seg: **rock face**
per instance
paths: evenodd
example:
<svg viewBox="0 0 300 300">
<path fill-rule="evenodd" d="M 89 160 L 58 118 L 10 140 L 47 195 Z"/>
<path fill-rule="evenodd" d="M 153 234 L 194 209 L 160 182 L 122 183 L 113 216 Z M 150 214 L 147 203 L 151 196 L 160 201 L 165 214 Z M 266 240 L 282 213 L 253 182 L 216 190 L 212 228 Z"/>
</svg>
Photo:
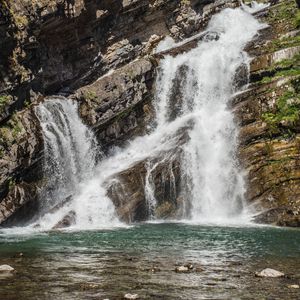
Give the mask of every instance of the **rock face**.
<svg viewBox="0 0 300 300">
<path fill-rule="evenodd" d="M 115 71 L 111 74 L 106 75 L 90 85 L 83 87 L 76 92 L 76 98 L 80 103 L 80 113 L 82 117 L 94 130 L 101 144 L 103 150 L 106 151 L 113 145 L 121 145 L 131 137 L 145 133 L 146 126 L 152 120 L 153 114 L 152 100 L 153 96 L 153 84 L 155 76 L 155 61 L 145 58 L 141 58 Z"/>
<path fill-rule="evenodd" d="M 150 157 L 132 166 L 128 169 L 119 173 L 108 179 L 107 183 L 108 195 L 112 200 L 121 219 L 126 222 L 145 221 L 155 216 L 160 219 L 165 219 L 169 218 L 174 219 L 188 215 L 190 207 L 186 200 L 184 188 L 186 179 L 181 172 L 181 146 L 185 143 L 188 138 L 186 129 L 179 131 L 176 135 L 176 148 L 159 154 L 154 157 Z"/>
<path fill-rule="evenodd" d="M 42 175 L 41 159 L 42 155 L 42 138 L 39 123 L 34 113 L 34 106 L 29 109 L 19 113 L 14 114 L 14 117 L 4 126 L 0 128 L 1 135 L 0 140 L 0 195 L 1 199 L 0 206 L 0 224 L 5 221 L 5 225 L 11 224 L 16 219 L 19 223 L 30 219 L 35 213 L 38 206 L 37 196 L 39 187 L 41 185 Z"/>
<path fill-rule="evenodd" d="M 237 6 L 237 1 L 218 0 L 215 5 L 213 0 L 174 1 L 148 0 L 127 1 L 123 0 L 103 0 L 99 1 L 81 0 L 55 0 L 27 1 L 23 0 L 9 1 L 3 0 L 0 5 L 1 14 L 0 33 L 2 42 L 0 48 L 0 72 L 1 76 L 0 93 L 5 92 L 14 95 L 14 109 L 22 107 L 26 100 L 31 100 L 31 92 L 54 93 L 63 88 L 67 91 L 72 90 L 95 80 L 104 73 L 128 63 L 140 55 L 146 54 L 164 35 L 171 34 L 176 40 L 193 34 L 205 26 L 211 15 L 218 9 L 225 6 Z"/>
<path fill-rule="evenodd" d="M 240 127 L 240 157 L 248 173 L 246 199 L 262 212 L 255 218 L 258 223 L 267 223 L 284 226 L 300 226 L 300 149 L 299 145 L 300 137 L 300 125 L 299 121 L 300 101 L 299 87 L 300 83 L 299 74 L 299 29 L 296 20 L 297 9 L 294 1 L 281 1 L 261 15 L 261 19 L 271 25 L 261 32 L 260 37 L 248 46 L 249 53 L 255 57 L 251 64 L 250 84 L 247 90 L 235 98 L 233 102 L 233 108 Z"/>
</svg>

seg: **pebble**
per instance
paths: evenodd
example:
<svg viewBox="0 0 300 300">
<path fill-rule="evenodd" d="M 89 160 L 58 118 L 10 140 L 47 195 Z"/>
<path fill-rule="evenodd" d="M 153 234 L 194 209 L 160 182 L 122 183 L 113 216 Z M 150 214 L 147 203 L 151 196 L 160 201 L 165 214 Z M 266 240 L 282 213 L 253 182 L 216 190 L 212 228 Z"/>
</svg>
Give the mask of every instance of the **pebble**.
<svg viewBox="0 0 300 300">
<path fill-rule="evenodd" d="M 180 266 L 175 268 L 175 272 L 180 273 L 185 273 L 189 272 L 189 268 L 185 266 Z"/>
<path fill-rule="evenodd" d="M 0 265 L 0 272 L 13 272 L 14 270 L 14 268 L 8 265 Z"/>
<path fill-rule="evenodd" d="M 161 269 L 157 267 L 154 267 L 149 270 L 154 273 L 157 272 L 161 271 Z"/>
<path fill-rule="evenodd" d="M 128 293 L 124 295 L 124 299 L 132 299 L 130 300 L 134 299 L 138 299 L 138 294 L 132 294 Z"/>
<path fill-rule="evenodd" d="M 257 277 L 270 277 L 272 278 L 283 277 L 285 274 L 281 272 L 270 268 L 267 268 L 265 269 L 260 272 L 256 272 L 255 275 Z"/>
<path fill-rule="evenodd" d="M 292 284 L 294 285 L 289 285 L 286 287 L 294 289 L 299 289 L 300 287 L 298 284 Z"/>
</svg>

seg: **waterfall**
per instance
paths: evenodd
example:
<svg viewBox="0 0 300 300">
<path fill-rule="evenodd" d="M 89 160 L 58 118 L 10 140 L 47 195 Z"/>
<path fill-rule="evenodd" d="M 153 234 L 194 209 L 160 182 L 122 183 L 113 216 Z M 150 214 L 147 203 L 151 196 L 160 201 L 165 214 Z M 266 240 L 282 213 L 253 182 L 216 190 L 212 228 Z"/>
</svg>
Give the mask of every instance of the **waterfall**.
<svg viewBox="0 0 300 300">
<path fill-rule="evenodd" d="M 51 228 L 67 215 L 73 226 L 81 229 L 88 228 L 99 228 L 119 225 L 113 204 L 107 195 L 107 181 L 116 174 L 129 168 L 136 163 L 144 161 L 146 169 L 144 192 L 149 218 L 155 218 L 155 183 L 152 176 L 158 165 L 162 163 L 168 163 L 180 147 L 181 175 L 184 179 L 183 194 L 184 202 L 183 217 L 194 222 L 208 222 L 212 223 L 236 220 L 244 220 L 249 214 L 244 202 L 244 188 L 243 171 L 240 167 L 236 155 L 238 140 L 238 130 L 232 113 L 229 108 L 230 101 L 239 88 L 240 70 L 249 70 L 250 59 L 244 49 L 246 45 L 264 25 L 260 24 L 247 10 L 239 9 L 226 9 L 212 18 L 202 39 L 196 48 L 175 57 L 167 55 L 161 60 L 156 85 L 156 95 L 155 99 L 156 117 L 152 131 L 147 135 L 135 138 L 124 148 L 119 148 L 111 155 L 95 163 L 95 156 L 99 151 L 92 133 L 80 120 L 75 102 L 65 99 L 50 99 L 39 105 L 37 112 L 43 130 L 45 142 L 45 176 L 48 180 L 47 187 L 42 199 L 44 213 L 37 223 L 43 228 Z M 177 198 L 174 174 L 170 165 L 170 193 Z M 183 145 L 178 145 L 178 136 L 179 132 L 187 132 L 188 138 Z M 121 186 L 115 190 L 123 197 L 128 197 Z M 58 205 L 62 205 L 56 212 L 50 210 Z M 170 46 L 177 47 L 174 43 L 167 42 Z M 70 199 L 66 204 L 64 199 Z"/>
<path fill-rule="evenodd" d="M 92 133 L 81 121 L 78 115 L 76 103 L 61 98 L 50 99 L 39 105 L 36 109 L 36 113 L 42 127 L 44 140 L 44 174 L 47 181 L 46 187 L 43 191 L 42 195 L 43 199 L 42 204 L 42 211 L 51 209 L 54 206 L 61 204 L 68 197 L 72 195 L 77 191 L 79 183 L 90 176 L 95 165 L 95 157 L 97 149 L 96 141 Z"/>
<path fill-rule="evenodd" d="M 85 228 L 94 227 L 98 225 L 109 224 L 116 220 L 112 203 L 109 200 L 105 201 L 105 192 L 98 181 L 89 179 L 95 177 L 96 156 L 101 153 L 94 136 L 92 132 L 87 126 L 83 124 L 78 114 L 78 108 L 76 102 L 71 101 L 62 97 L 56 97 L 47 100 L 36 107 L 36 114 L 40 122 L 43 131 L 44 145 L 44 176 L 47 180 L 45 188 L 42 191 L 40 197 L 40 218 L 36 223 L 40 227 L 46 229 L 50 229 L 64 218 L 68 218 L 71 225 Z"/>
<path fill-rule="evenodd" d="M 253 16 L 241 9 L 226 9 L 219 14 L 212 17 L 205 35 L 197 48 L 175 57 L 167 56 L 161 63 L 161 70 L 158 78 L 157 115 L 158 130 L 163 127 L 174 118 L 174 110 L 177 120 L 189 115 L 193 122 L 193 128 L 189 131 L 190 140 L 184 147 L 183 170 L 190 182 L 190 189 L 189 193 L 192 207 L 190 218 L 194 221 L 215 222 L 236 219 L 248 214 L 244 201 L 244 186 L 243 173 L 238 163 L 236 156 L 238 129 L 234 121 L 233 115 L 228 106 L 237 88 L 236 82 L 239 78 L 237 72 L 243 67 L 249 69 L 250 58 L 243 50 L 246 45 L 263 26 Z"/>
</svg>

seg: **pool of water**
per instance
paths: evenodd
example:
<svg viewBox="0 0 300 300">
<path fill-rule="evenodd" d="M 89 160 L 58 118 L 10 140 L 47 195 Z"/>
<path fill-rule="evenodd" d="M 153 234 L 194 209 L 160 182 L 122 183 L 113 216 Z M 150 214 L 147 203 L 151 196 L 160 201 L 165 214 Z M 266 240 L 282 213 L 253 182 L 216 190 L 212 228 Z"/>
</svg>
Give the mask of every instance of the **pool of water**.
<svg viewBox="0 0 300 300">
<path fill-rule="evenodd" d="M 143 224 L 111 230 L 76 232 L 54 232 L 18 235 L 0 234 L 0 264 L 9 264 L 17 271 L 9 277 L 0 277 L 0 299 L 111 299 L 122 299 L 125 293 L 139 294 L 140 299 L 300 299 L 300 290 L 287 287 L 292 284 L 300 284 L 300 230 L 271 227 L 220 227 L 180 224 L 172 223 L 170 224 Z M 256 278 L 253 273 L 267 267 L 276 269 L 288 274 L 286 278 Z M 175 273 L 175 267 L 189 262 L 202 269 L 188 273 Z"/>
</svg>

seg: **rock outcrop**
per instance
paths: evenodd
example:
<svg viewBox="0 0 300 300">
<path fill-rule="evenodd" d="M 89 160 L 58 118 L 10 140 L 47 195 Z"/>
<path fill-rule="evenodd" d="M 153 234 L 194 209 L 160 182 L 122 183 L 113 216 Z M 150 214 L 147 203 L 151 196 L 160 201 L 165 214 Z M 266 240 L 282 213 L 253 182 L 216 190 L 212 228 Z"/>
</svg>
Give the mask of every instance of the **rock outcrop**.
<svg viewBox="0 0 300 300">
<path fill-rule="evenodd" d="M 0 178 L 0 223 L 8 225 L 17 220 L 19 224 L 30 219 L 36 213 L 38 206 L 38 198 L 37 200 L 39 186 L 41 186 L 43 177 L 41 165 L 42 153 L 42 137 L 39 122 L 34 113 L 34 106 L 22 112 L 15 113 L 8 123 L 0 128 L 0 167 L 1 171 Z"/>
<path fill-rule="evenodd" d="M 247 200 L 255 206 L 258 211 L 264 211 L 256 217 L 256 222 L 267 223 L 284 226 L 300 226 L 300 120 L 300 86 L 299 55 L 300 51 L 299 36 L 300 32 L 297 17 L 299 13 L 295 1 L 282 1 L 266 10 L 261 16 L 261 20 L 271 25 L 262 31 L 259 37 L 248 46 L 248 51 L 254 58 L 251 64 L 250 84 L 247 90 L 240 94 L 234 99 L 233 104 L 236 119 L 240 126 L 240 156 L 247 173 Z"/>
<path fill-rule="evenodd" d="M 146 126 L 150 124 L 154 114 L 152 105 L 153 93 L 153 86 L 155 75 L 155 61 L 148 58 L 141 58 L 122 67 L 110 74 L 105 75 L 90 85 L 85 86 L 77 91 L 75 97 L 80 103 L 80 114 L 87 124 L 93 128 L 104 152 L 108 150 L 114 145 L 120 146 L 134 136 L 145 134 Z"/>
<path fill-rule="evenodd" d="M 181 172 L 182 154 L 182 146 L 189 140 L 188 131 L 189 127 L 187 126 L 179 129 L 174 135 L 169 137 L 173 141 L 171 149 L 158 153 L 153 157 L 149 157 L 135 164 L 129 168 L 113 176 L 107 180 L 107 185 L 108 195 L 112 200 L 121 219 L 126 222 L 145 221 L 154 217 L 161 219 L 178 219 L 183 217 L 187 217 L 190 212 L 190 204 L 188 201 L 186 186 L 186 176 Z"/>
</svg>

